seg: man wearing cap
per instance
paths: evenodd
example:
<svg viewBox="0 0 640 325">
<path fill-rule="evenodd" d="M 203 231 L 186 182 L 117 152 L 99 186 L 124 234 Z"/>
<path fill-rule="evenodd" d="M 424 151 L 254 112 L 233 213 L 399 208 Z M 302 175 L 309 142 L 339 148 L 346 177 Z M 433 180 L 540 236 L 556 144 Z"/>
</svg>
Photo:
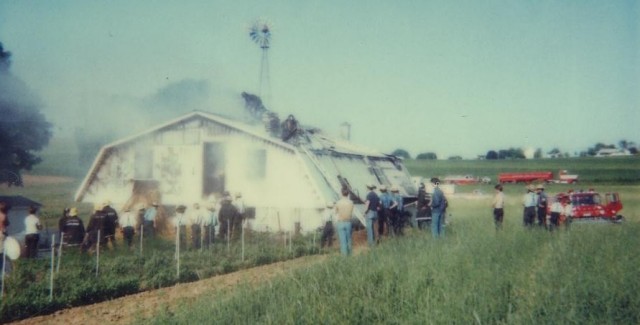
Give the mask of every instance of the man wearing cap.
<svg viewBox="0 0 640 325">
<path fill-rule="evenodd" d="M 226 238 L 230 241 L 232 235 L 231 230 L 232 223 L 238 216 L 238 212 L 236 207 L 232 203 L 231 195 L 227 195 L 223 197 L 218 215 L 219 215 L 220 228 L 219 235 L 222 238 Z"/>
<path fill-rule="evenodd" d="M 186 206 L 182 205 L 176 206 L 176 211 L 175 215 L 172 219 L 173 224 L 176 236 L 176 244 L 178 244 L 182 247 L 186 247 L 186 229 L 187 217 L 185 216 Z"/>
<path fill-rule="evenodd" d="M 65 244 L 70 245 L 78 245 L 82 243 L 85 233 L 85 229 L 82 220 L 78 216 L 78 212 L 76 207 L 70 208 L 66 218 L 65 217 L 60 226 L 60 230 L 62 234 L 63 238 Z"/>
<path fill-rule="evenodd" d="M 426 220 L 430 219 L 431 215 L 430 203 L 428 199 L 427 200 L 427 195 L 426 191 L 425 184 L 421 182 L 418 190 L 417 201 L 417 208 L 415 216 L 414 224 L 412 226 L 422 229 L 427 222 Z"/>
<path fill-rule="evenodd" d="M 323 212 L 323 216 L 324 226 L 323 231 L 321 237 L 321 248 L 327 247 L 331 247 L 333 243 L 334 231 L 333 218 L 334 220 L 334 206 L 333 202 L 328 202 Z"/>
<path fill-rule="evenodd" d="M 154 237 L 157 226 L 157 211 L 158 203 L 154 201 L 151 206 L 147 208 L 145 212 L 143 217 L 144 221 L 144 236 L 150 238 Z"/>
<path fill-rule="evenodd" d="M 524 208 L 523 213 L 523 223 L 525 227 L 529 227 L 533 226 L 536 215 L 536 211 L 535 211 L 537 203 L 537 198 L 534 192 L 534 185 L 528 185 L 526 189 L 527 189 L 527 193 L 523 197 L 523 204 Z"/>
<path fill-rule="evenodd" d="M 399 194 L 399 190 L 397 186 L 391 186 L 391 192 L 392 204 L 390 208 L 390 217 L 394 235 L 403 235 L 404 219 L 404 210 L 403 197 Z"/>
<path fill-rule="evenodd" d="M 123 236 L 128 247 L 132 248 L 133 238 L 135 231 L 137 216 L 132 212 L 130 208 L 126 208 L 123 213 L 119 220 L 119 225 L 121 229 Z"/>
<path fill-rule="evenodd" d="M 351 220 L 353 215 L 354 203 L 349 198 L 349 190 L 344 187 L 341 191 L 342 196 L 340 200 L 335 203 L 335 213 L 337 221 L 337 229 L 340 242 L 341 251 L 342 255 L 348 256 L 351 255 L 352 247 L 352 224 Z"/>
<path fill-rule="evenodd" d="M 431 204 L 432 218 L 431 225 L 432 235 L 435 239 L 445 235 L 442 225 L 444 220 L 443 216 L 446 208 L 446 199 L 443 192 L 439 187 L 440 181 L 438 178 L 432 178 L 431 180 L 434 190 L 431 199 Z"/>
<path fill-rule="evenodd" d="M 205 211 L 205 218 L 203 222 L 203 242 L 204 248 L 208 249 L 213 242 L 214 242 L 215 228 L 218 224 L 218 220 L 216 214 L 216 204 L 214 200 L 210 200 L 207 206 L 207 211 Z"/>
<path fill-rule="evenodd" d="M 550 211 L 551 209 L 550 218 L 550 223 L 548 228 L 550 232 L 551 231 L 552 231 L 559 226 L 560 216 L 564 211 L 564 207 L 563 204 L 566 198 L 565 196 L 561 196 L 556 198 L 551 205 Z"/>
<path fill-rule="evenodd" d="M 241 193 L 237 192 L 234 199 L 233 204 L 236 208 L 238 212 L 232 223 L 232 227 L 231 232 L 234 238 L 238 238 L 240 234 L 245 216 L 245 204 Z"/>
<path fill-rule="evenodd" d="M 116 229 L 118 225 L 118 215 L 115 209 L 111 208 L 111 202 L 107 200 L 104 204 L 103 212 L 105 216 L 104 223 L 105 240 L 105 244 L 111 242 L 112 248 L 116 248 L 116 241 L 115 237 Z"/>
<path fill-rule="evenodd" d="M 388 227 L 390 222 L 391 214 L 390 210 L 393 203 L 392 197 L 390 193 L 389 194 L 385 185 L 381 185 L 379 188 L 381 193 L 379 197 L 380 201 L 380 206 L 378 214 L 378 241 L 384 234 L 385 224 L 387 227 L 387 233 L 391 232 Z"/>
<path fill-rule="evenodd" d="M 192 249 L 200 249 L 201 245 L 201 234 L 204 220 L 206 217 L 204 211 L 200 207 L 199 203 L 195 203 L 192 210 L 190 212 L 189 216 L 191 227 Z"/>
<path fill-rule="evenodd" d="M 367 233 L 367 238 L 369 246 L 375 245 L 374 229 L 373 228 L 374 223 L 378 216 L 378 213 L 380 202 L 379 196 L 375 192 L 376 185 L 370 184 L 366 187 L 370 190 L 366 197 L 365 206 L 365 213 Z"/>
<path fill-rule="evenodd" d="M 494 219 L 494 223 L 497 230 L 501 229 L 503 221 L 504 215 L 504 196 L 503 189 L 502 185 L 498 184 L 494 188 L 496 193 L 492 202 L 493 211 Z"/>
<path fill-rule="evenodd" d="M 540 184 L 536 187 L 537 195 L 537 210 L 538 226 L 545 228 L 546 226 L 546 216 L 547 212 L 548 198 L 544 190 L 544 184 Z"/>
</svg>

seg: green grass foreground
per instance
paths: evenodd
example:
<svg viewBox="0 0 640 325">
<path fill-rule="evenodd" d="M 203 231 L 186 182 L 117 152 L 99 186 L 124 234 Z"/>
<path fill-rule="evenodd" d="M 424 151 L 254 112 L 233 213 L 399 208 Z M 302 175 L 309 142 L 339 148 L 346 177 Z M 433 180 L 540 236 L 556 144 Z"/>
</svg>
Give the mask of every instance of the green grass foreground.
<svg viewBox="0 0 640 325">
<path fill-rule="evenodd" d="M 434 240 L 426 232 L 413 232 L 399 240 L 391 239 L 365 253 L 349 258 L 336 255 L 325 263 L 281 277 L 257 289 L 244 287 L 228 295 L 213 294 L 183 308 L 178 313 L 158 315 L 151 323 L 175 323 L 188 324 L 214 322 L 224 324 L 446 324 L 640 324 L 640 283 L 638 276 L 640 257 L 638 253 L 640 226 L 637 222 L 620 225 L 601 224 L 591 225 L 574 225 L 570 230 L 551 233 L 541 230 L 526 231 L 516 223 L 506 224 L 502 231 L 496 232 L 487 218 L 452 223 L 444 240 Z"/>
</svg>

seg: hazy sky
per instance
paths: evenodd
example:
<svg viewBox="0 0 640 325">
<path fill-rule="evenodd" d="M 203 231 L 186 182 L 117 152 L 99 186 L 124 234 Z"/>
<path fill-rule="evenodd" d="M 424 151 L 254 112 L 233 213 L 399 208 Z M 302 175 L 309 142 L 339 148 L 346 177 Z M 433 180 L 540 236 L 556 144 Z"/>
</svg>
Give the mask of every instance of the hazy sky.
<svg viewBox="0 0 640 325">
<path fill-rule="evenodd" d="M 208 81 L 211 111 L 223 111 L 234 104 L 241 91 L 258 92 L 261 51 L 248 37 L 249 25 L 259 17 L 271 22 L 273 33 L 272 46 L 269 52 L 271 96 L 267 106 L 283 115 L 293 114 L 301 121 L 336 133 L 340 122 L 351 122 L 353 142 L 387 152 L 405 147 L 412 155 L 433 150 L 441 157 L 460 155 L 471 158 L 495 148 L 532 147 L 548 151 L 554 147 L 571 152 L 583 150 L 597 142 L 616 144 L 620 140 L 640 141 L 640 1 L 314 1 L 133 1 L 127 0 L 93 1 L 48 1 L 4 0 L 0 1 L 0 40 L 12 54 L 12 72 L 26 82 L 45 104 L 44 113 L 56 124 L 59 135 L 75 124 L 77 112 L 92 108 L 107 109 L 113 98 L 146 99 L 166 86 L 186 79 Z"/>
</svg>

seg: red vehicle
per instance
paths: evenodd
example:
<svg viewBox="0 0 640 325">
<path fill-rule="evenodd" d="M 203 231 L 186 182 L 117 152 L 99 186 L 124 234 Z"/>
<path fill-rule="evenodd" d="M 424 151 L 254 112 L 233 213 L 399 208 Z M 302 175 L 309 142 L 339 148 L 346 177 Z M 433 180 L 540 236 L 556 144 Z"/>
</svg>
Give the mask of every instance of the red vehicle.
<svg viewBox="0 0 640 325">
<path fill-rule="evenodd" d="M 498 177 L 498 181 L 502 184 L 507 183 L 521 183 L 544 182 L 548 182 L 552 181 L 553 177 L 553 173 L 548 171 L 536 171 L 534 172 L 526 172 L 504 173 L 500 173 Z"/>
<path fill-rule="evenodd" d="M 560 219 L 563 220 L 570 216 L 573 222 L 590 221 L 600 221 L 621 222 L 625 218 L 619 214 L 623 207 L 618 193 L 605 193 L 603 198 L 600 193 L 590 190 L 586 192 L 574 192 L 558 194 L 551 200 L 563 202 L 564 210 Z M 548 209 L 548 216 L 551 212 L 551 203 Z"/>
<path fill-rule="evenodd" d="M 460 185 L 469 185 L 481 183 L 485 184 L 489 184 L 492 180 L 488 177 L 475 177 L 471 175 L 448 175 L 443 178 L 444 183 Z"/>
<path fill-rule="evenodd" d="M 578 181 L 578 175 L 574 175 L 568 174 L 566 170 L 561 170 L 558 174 L 558 179 L 554 179 L 553 173 L 549 171 L 519 172 L 509 173 L 500 173 L 498 177 L 498 181 L 502 184 L 507 183 L 528 183 L 537 182 L 556 183 L 573 184 Z"/>
</svg>

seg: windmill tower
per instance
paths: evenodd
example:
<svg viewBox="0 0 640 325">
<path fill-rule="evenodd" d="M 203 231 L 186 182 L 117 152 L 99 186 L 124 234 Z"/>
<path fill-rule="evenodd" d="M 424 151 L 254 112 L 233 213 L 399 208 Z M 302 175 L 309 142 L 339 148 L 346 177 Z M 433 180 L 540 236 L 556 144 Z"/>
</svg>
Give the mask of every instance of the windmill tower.
<svg viewBox="0 0 640 325">
<path fill-rule="evenodd" d="M 259 88 L 258 94 L 262 99 L 266 103 L 270 102 L 271 92 L 269 72 L 268 51 L 270 47 L 271 35 L 271 28 L 266 21 L 256 20 L 250 29 L 249 36 L 260 48 L 262 52 L 260 71 Z"/>
</svg>

